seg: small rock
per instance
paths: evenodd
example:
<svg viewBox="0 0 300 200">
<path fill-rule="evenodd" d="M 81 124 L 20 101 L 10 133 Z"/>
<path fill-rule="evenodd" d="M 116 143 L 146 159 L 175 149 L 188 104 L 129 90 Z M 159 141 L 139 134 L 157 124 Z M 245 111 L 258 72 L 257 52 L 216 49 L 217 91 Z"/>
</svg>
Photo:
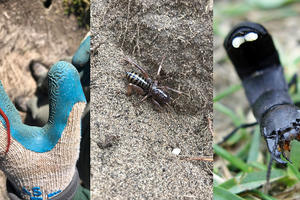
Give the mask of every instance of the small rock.
<svg viewBox="0 0 300 200">
<path fill-rule="evenodd" d="M 174 148 L 172 151 L 172 154 L 177 155 L 179 155 L 181 151 L 182 150 L 178 148 Z"/>
</svg>

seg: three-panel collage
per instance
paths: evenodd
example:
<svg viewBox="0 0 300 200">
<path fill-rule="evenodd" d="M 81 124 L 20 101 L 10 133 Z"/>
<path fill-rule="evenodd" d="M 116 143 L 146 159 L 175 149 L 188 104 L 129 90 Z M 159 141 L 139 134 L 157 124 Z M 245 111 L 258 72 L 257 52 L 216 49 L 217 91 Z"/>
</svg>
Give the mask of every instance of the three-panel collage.
<svg viewBox="0 0 300 200">
<path fill-rule="evenodd" d="M 300 82 L 297 78 L 300 74 L 300 0 L 86 0 L 0 0 L 0 200 L 186 200 L 300 200 Z"/>
</svg>

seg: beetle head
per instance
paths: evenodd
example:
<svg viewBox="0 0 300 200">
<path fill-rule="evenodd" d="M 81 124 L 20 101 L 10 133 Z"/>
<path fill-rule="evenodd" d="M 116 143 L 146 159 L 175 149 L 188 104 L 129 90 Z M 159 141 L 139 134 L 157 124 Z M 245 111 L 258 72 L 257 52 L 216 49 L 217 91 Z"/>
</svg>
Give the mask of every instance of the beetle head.
<svg viewBox="0 0 300 200">
<path fill-rule="evenodd" d="M 264 115 L 261 120 L 261 131 L 266 141 L 268 149 L 274 159 L 279 163 L 285 164 L 286 162 L 281 159 L 281 154 L 288 160 L 284 152 L 285 150 L 289 150 L 290 142 L 295 139 L 300 141 L 300 111 L 298 107 L 288 104 L 284 105 L 277 105 L 268 110 Z"/>
</svg>

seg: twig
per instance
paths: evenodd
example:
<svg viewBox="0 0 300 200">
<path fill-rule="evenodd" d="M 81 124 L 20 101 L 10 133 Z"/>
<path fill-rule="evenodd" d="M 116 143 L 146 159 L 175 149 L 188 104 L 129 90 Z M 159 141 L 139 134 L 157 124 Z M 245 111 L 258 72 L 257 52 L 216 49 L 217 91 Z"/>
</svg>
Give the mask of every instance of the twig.
<svg viewBox="0 0 300 200">
<path fill-rule="evenodd" d="M 182 158 L 182 160 L 195 161 L 204 161 L 213 162 L 213 157 L 184 157 L 186 158 Z"/>
</svg>

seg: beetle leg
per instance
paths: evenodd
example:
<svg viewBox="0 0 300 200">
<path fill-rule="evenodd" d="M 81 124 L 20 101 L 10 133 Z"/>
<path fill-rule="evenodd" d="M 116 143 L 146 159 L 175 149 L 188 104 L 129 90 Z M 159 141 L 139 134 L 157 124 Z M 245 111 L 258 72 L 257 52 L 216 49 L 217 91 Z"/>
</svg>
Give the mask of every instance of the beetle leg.
<svg viewBox="0 0 300 200">
<path fill-rule="evenodd" d="M 133 61 L 128 57 L 123 58 L 124 60 L 138 68 L 142 73 L 142 74 L 147 80 L 150 79 L 148 74 L 143 68 Z"/>
<path fill-rule="evenodd" d="M 175 111 L 173 107 L 168 103 L 165 103 L 168 107 L 170 110 Z"/>
<path fill-rule="evenodd" d="M 128 86 L 127 91 L 127 95 L 130 96 L 133 92 L 134 91 L 139 94 L 143 95 L 145 94 L 144 90 L 140 87 L 131 83 L 129 83 Z"/>
<path fill-rule="evenodd" d="M 164 55 L 158 69 L 157 76 L 158 78 L 160 75 L 160 73 L 162 68 L 162 64 L 165 58 L 165 55 Z"/>
<path fill-rule="evenodd" d="M 225 142 L 240 129 L 242 129 L 254 126 L 258 124 L 258 122 L 253 122 L 255 123 L 242 124 L 234 129 L 234 130 L 224 137 L 222 141 L 217 144 L 220 145 Z"/>
<path fill-rule="evenodd" d="M 158 69 L 157 74 L 155 78 L 154 82 L 157 86 L 158 82 L 158 80 L 160 77 L 160 73 L 162 68 L 162 64 L 165 58 L 165 55 L 164 55 Z"/>
<path fill-rule="evenodd" d="M 149 97 L 152 95 L 148 94 L 147 95 L 143 97 L 140 101 L 140 103 L 144 101 Z"/>
<path fill-rule="evenodd" d="M 178 90 L 173 89 L 167 86 L 165 86 L 166 89 L 172 91 L 181 95 L 182 94 L 184 93 Z"/>
<path fill-rule="evenodd" d="M 176 90 L 167 86 L 159 86 L 158 88 L 165 90 L 169 90 L 173 92 L 177 93 L 181 95 L 181 94 L 185 94 L 184 93 L 178 90 Z"/>
<path fill-rule="evenodd" d="M 161 106 L 157 101 L 152 98 L 152 102 L 156 105 L 158 106 L 156 107 L 158 107 L 160 111 L 162 111 L 162 107 Z"/>
</svg>

